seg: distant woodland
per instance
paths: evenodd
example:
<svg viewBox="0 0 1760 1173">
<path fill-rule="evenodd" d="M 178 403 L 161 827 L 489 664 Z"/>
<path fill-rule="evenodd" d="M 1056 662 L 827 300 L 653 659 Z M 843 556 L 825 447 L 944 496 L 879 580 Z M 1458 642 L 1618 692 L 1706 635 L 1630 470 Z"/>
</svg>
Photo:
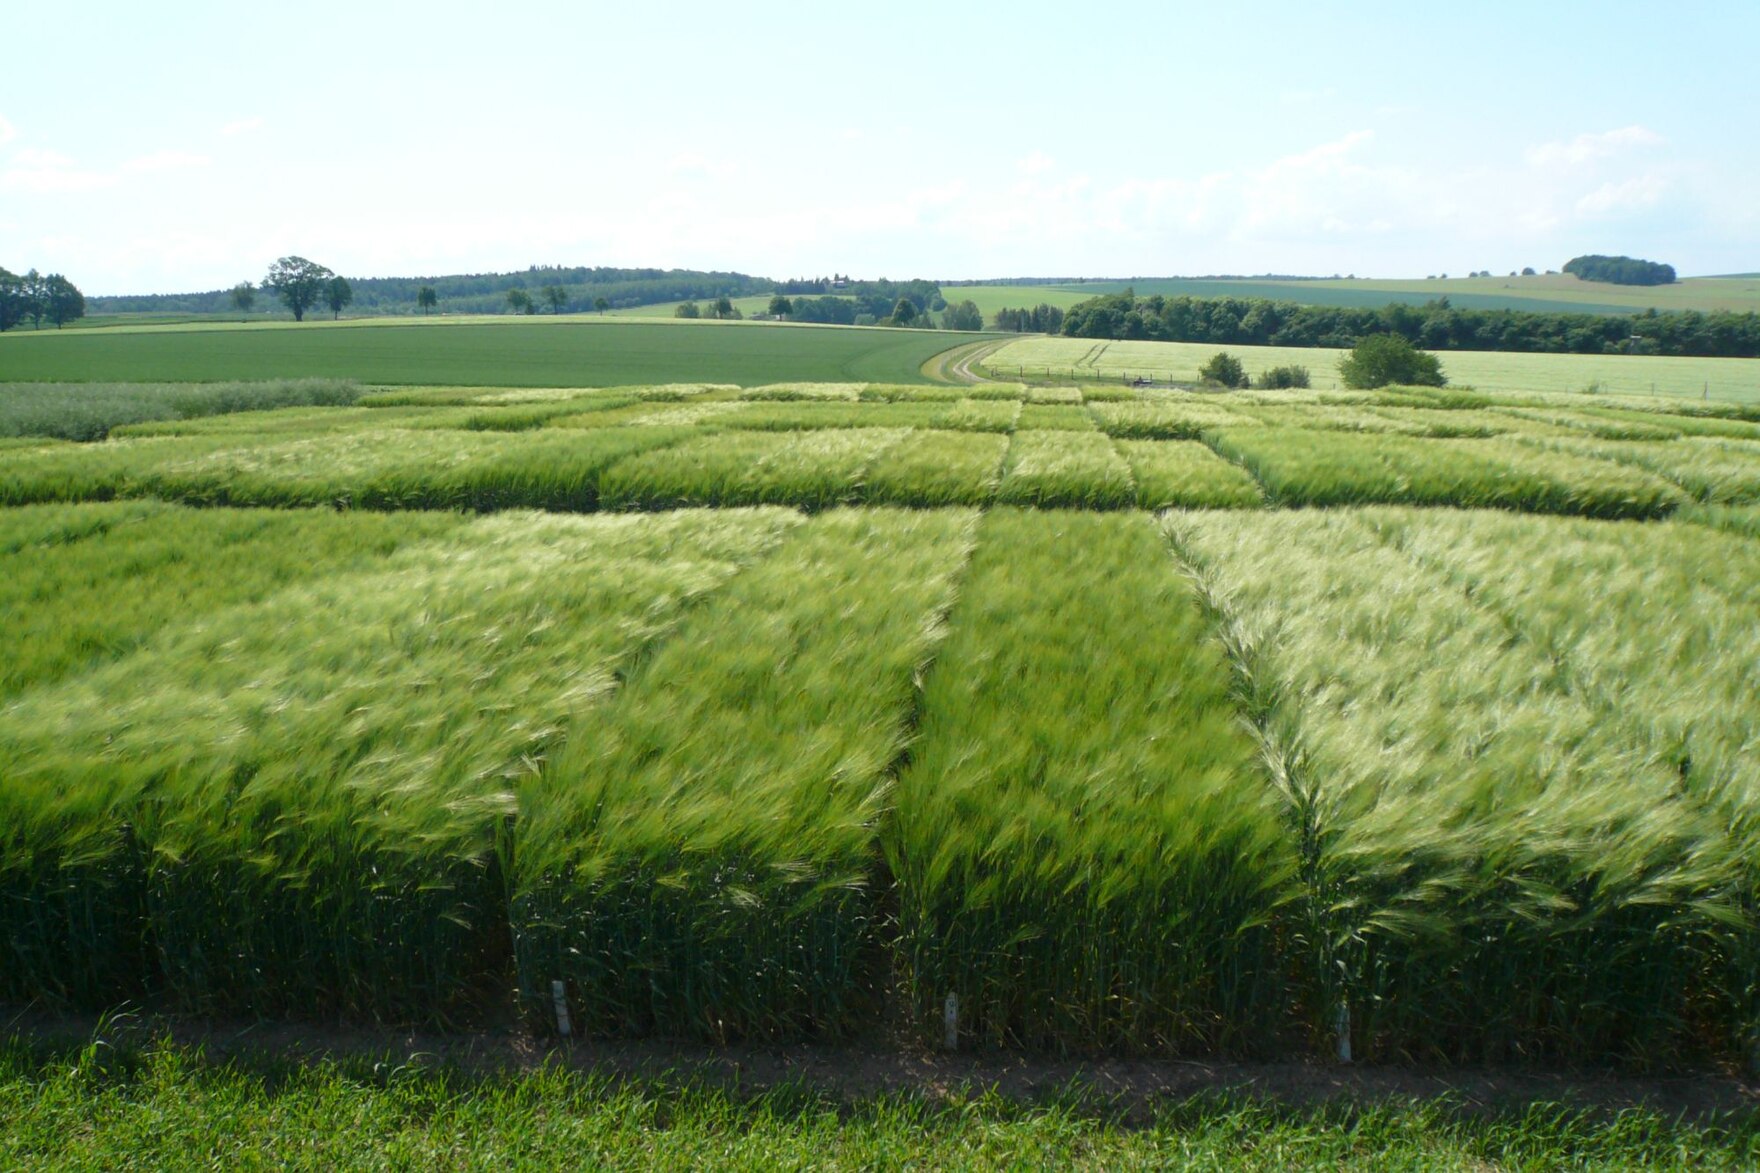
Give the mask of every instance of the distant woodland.
<svg viewBox="0 0 1760 1173">
<path fill-rule="evenodd" d="M 1632 316 L 1457 309 L 1444 297 L 1419 306 L 1391 304 L 1380 309 L 1310 306 L 1292 302 L 1237 298 L 1135 297 L 1130 292 L 1082 301 L 1065 312 L 1062 334 L 1077 337 L 1300 347 L 1350 348 L 1366 335 L 1396 333 L 1423 349 L 1729 357 L 1760 357 L 1760 313 L 1646 311 Z"/>
</svg>

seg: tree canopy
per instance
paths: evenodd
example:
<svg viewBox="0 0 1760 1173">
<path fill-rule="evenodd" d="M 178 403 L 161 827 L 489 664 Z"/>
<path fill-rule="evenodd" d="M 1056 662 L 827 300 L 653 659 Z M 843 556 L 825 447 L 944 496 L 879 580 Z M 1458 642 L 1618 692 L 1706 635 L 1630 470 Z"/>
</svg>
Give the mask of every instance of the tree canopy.
<svg viewBox="0 0 1760 1173">
<path fill-rule="evenodd" d="M 1426 386 L 1442 386 L 1446 382 L 1437 357 L 1417 349 L 1407 339 L 1395 334 L 1375 334 L 1362 339 L 1339 364 L 1339 372 L 1346 387 L 1354 389 L 1371 389 L 1392 384 Z"/>
<path fill-rule="evenodd" d="M 275 293 L 294 316 L 296 321 L 303 321 L 304 313 L 326 295 L 330 281 L 337 275 L 328 268 L 300 256 L 285 256 L 276 261 L 261 284 L 264 289 Z"/>
<path fill-rule="evenodd" d="M 332 309 L 334 318 L 339 318 L 341 310 L 353 301 L 353 290 L 347 280 L 340 276 L 333 276 L 326 284 L 324 297 L 327 305 Z"/>
<path fill-rule="evenodd" d="M 1622 256 L 1584 255 L 1573 258 L 1563 266 L 1563 272 L 1577 276 L 1581 280 L 1627 285 L 1648 286 L 1670 284 L 1676 282 L 1676 270 L 1670 265 Z"/>
</svg>

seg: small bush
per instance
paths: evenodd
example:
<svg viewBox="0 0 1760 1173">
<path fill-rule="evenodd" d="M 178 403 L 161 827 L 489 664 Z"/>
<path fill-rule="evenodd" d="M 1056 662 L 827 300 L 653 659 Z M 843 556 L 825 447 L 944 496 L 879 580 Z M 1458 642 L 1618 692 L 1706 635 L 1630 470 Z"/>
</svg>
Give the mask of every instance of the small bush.
<svg viewBox="0 0 1760 1173">
<path fill-rule="evenodd" d="M 1442 387 L 1446 382 L 1437 357 L 1418 349 L 1402 336 L 1395 334 L 1375 334 L 1362 338 L 1339 364 L 1340 375 L 1348 389 L 1373 389 L 1391 384 Z"/>
<path fill-rule="evenodd" d="M 1275 367 L 1263 372 L 1256 385 L 1261 389 L 1305 389 L 1311 386 L 1309 373 L 1306 367 L 1297 365 Z"/>
<path fill-rule="evenodd" d="M 1249 379 L 1241 362 L 1225 352 L 1218 352 L 1199 369 L 1199 376 L 1203 382 L 1233 389 L 1243 389 L 1249 386 Z"/>
</svg>

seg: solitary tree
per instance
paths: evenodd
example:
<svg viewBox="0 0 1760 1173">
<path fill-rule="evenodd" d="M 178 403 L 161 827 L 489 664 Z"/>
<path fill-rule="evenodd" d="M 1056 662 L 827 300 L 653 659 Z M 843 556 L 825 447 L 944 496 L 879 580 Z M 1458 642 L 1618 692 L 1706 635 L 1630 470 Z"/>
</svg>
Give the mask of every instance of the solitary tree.
<svg viewBox="0 0 1760 1173">
<path fill-rule="evenodd" d="M 419 288 L 417 299 L 417 305 L 426 316 L 437 304 L 437 293 L 431 285 L 424 285 Z"/>
<path fill-rule="evenodd" d="M 68 322 L 84 316 L 86 311 L 85 300 L 81 292 L 64 275 L 52 274 L 43 279 L 43 294 L 44 312 L 58 329 Z"/>
<path fill-rule="evenodd" d="M 714 317 L 725 320 L 733 318 L 735 312 L 731 300 L 724 295 L 716 299 L 714 310 Z"/>
<path fill-rule="evenodd" d="M 793 304 L 787 296 L 778 293 L 772 297 L 768 307 L 768 312 L 771 316 L 779 318 L 785 317 L 793 313 Z"/>
<path fill-rule="evenodd" d="M 609 301 L 603 296 L 599 296 L 594 299 L 594 307 L 597 312 L 602 315 L 609 309 L 610 305 Z"/>
<path fill-rule="evenodd" d="M 353 293 L 350 284 L 342 276 L 333 276 L 327 284 L 325 290 L 325 302 L 333 310 L 333 318 L 339 319 L 341 310 L 352 302 Z"/>
<path fill-rule="evenodd" d="M 677 305 L 674 312 L 675 317 L 683 319 L 699 319 L 703 314 L 698 304 L 693 301 L 686 301 Z"/>
<path fill-rule="evenodd" d="M 304 313 L 326 295 L 329 283 L 336 275 L 326 267 L 299 256 L 287 256 L 275 261 L 261 285 L 264 289 L 275 293 L 292 313 L 297 321 L 303 321 Z"/>
<path fill-rule="evenodd" d="M 1218 352 L 1200 368 L 1199 374 L 1201 381 L 1233 389 L 1244 388 L 1248 386 L 1249 381 L 1242 362 L 1225 352 Z"/>
<path fill-rule="evenodd" d="M 915 322 L 917 315 L 917 309 L 914 303 L 905 298 L 900 298 L 896 303 L 890 318 L 892 324 L 900 326 L 908 326 Z"/>
<path fill-rule="evenodd" d="M 566 289 L 559 285 L 551 285 L 545 287 L 542 292 L 545 299 L 551 307 L 553 314 L 560 314 L 567 303 L 568 297 Z"/>
<path fill-rule="evenodd" d="M 516 313 L 530 314 L 534 312 L 534 304 L 529 294 L 524 288 L 516 287 L 508 290 L 506 296 L 510 309 Z"/>
<path fill-rule="evenodd" d="M 230 298 L 234 307 L 243 315 L 248 314 L 255 304 L 255 289 L 251 282 L 245 281 L 234 286 L 230 292 Z"/>
<path fill-rule="evenodd" d="M 1369 335 L 1361 339 L 1339 364 L 1339 372 L 1347 388 L 1370 389 L 1392 384 L 1442 386 L 1446 381 L 1436 356 L 1416 348 L 1402 335 L 1382 333 Z"/>
</svg>

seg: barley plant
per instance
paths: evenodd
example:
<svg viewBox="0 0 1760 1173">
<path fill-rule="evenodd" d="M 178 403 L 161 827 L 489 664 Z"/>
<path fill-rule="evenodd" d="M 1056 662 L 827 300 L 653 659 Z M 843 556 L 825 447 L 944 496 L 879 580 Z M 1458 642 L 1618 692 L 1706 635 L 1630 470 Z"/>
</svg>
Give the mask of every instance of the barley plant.
<svg viewBox="0 0 1760 1173">
<path fill-rule="evenodd" d="M 827 512 L 797 530 L 775 554 L 735 580 L 642 666 L 616 700 L 578 728 L 565 751 L 524 784 L 512 908 L 522 994 L 536 1022 L 549 1024 L 551 982 L 565 981 L 572 1014 L 590 1032 L 685 1035 L 714 1040 L 841 1034 L 871 1005 L 880 966 L 876 953 L 878 825 L 890 803 L 890 769 L 909 737 L 918 675 L 933 653 L 976 518 L 972 512 L 863 509 Z"/>
<path fill-rule="evenodd" d="M 1 712 L 0 885 L 10 984 L 98 1007 L 156 989 L 176 1008 L 289 1017 L 334 1016 L 447 1023 L 478 1013 L 506 975 L 505 837 L 517 785 L 614 686 L 617 673 L 701 596 L 768 549 L 799 519 L 788 511 L 727 511 L 662 518 L 501 515 L 392 552 L 368 567 L 293 583 L 259 603 L 220 608 L 168 626 L 134 653 L 76 678 L 25 692 Z M 366 542 L 385 543 L 375 518 Z"/>
<path fill-rule="evenodd" d="M 925 1035 L 940 1022 L 944 998 L 957 996 L 961 1030 L 989 1043 L 1161 1053 L 1237 1051 L 1264 1047 L 1276 1038 L 1286 1004 L 1272 922 L 1295 877 L 1294 839 L 1282 822 L 1247 729 L 1237 720 L 1223 654 L 1149 518 L 1139 513 L 1101 514 L 998 509 L 986 514 L 973 564 L 953 614 L 951 634 L 926 683 L 920 736 L 900 781 L 886 852 L 898 887 L 899 958 L 911 1007 Z"/>
<path fill-rule="evenodd" d="M 1045 507 L 1128 508 L 1136 504 L 1136 492 L 1129 467 L 1106 437 L 1095 432 L 1047 431 L 1017 431 L 1010 445 L 998 498 L 1004 503 Z"/>
<path fill-rule="evenodd" d="M 1196 441 L 1158 441 L 1122 440 L 1115 445 L 1130 466 L 1137 489 L 1137 504 L 1144 509 L 1157 510 L 1171 507 L 1190 508 L 1257 508 L 1264 504 L 1263 494 L 1251 476 L 1241 468 L 1224 460 Z"/>
<path fill-rule="evenodd" d="M 1711 942 L 1739 910 L 1739 874 L 1727 829 L 1706 805 L 1682 789 L 1676 764 L 1649 745 L 1627 739 L 1545 651 L 1513 637 L 1506 618 L 1384 536 L 1404 518 L 1421 527 L 1429 515 L 1385 513 L 1167 514 L 1166 524 L 1223 626 L 1244 698 L 1301 844 L 1303 911 L 1290 925 L 1307 1014 L 1319 1037 L 1347 1030 L 1359 1054 L 1473 1060 L 1611 1058 L 1665 1063 L 1691 1042 L 1694 1008 L 1710 989 Z"/>
<path fill-rule="evenodd" d="M 1001 477 L 1001 465 L 1010 442 L 1006 436 L 929 430 L 915 431 L 890 448 L 868 470 L 862 488 L 862 499 L 865 503 L 925 507 L 986 504 L 994 499 Z"/>
</svg>

